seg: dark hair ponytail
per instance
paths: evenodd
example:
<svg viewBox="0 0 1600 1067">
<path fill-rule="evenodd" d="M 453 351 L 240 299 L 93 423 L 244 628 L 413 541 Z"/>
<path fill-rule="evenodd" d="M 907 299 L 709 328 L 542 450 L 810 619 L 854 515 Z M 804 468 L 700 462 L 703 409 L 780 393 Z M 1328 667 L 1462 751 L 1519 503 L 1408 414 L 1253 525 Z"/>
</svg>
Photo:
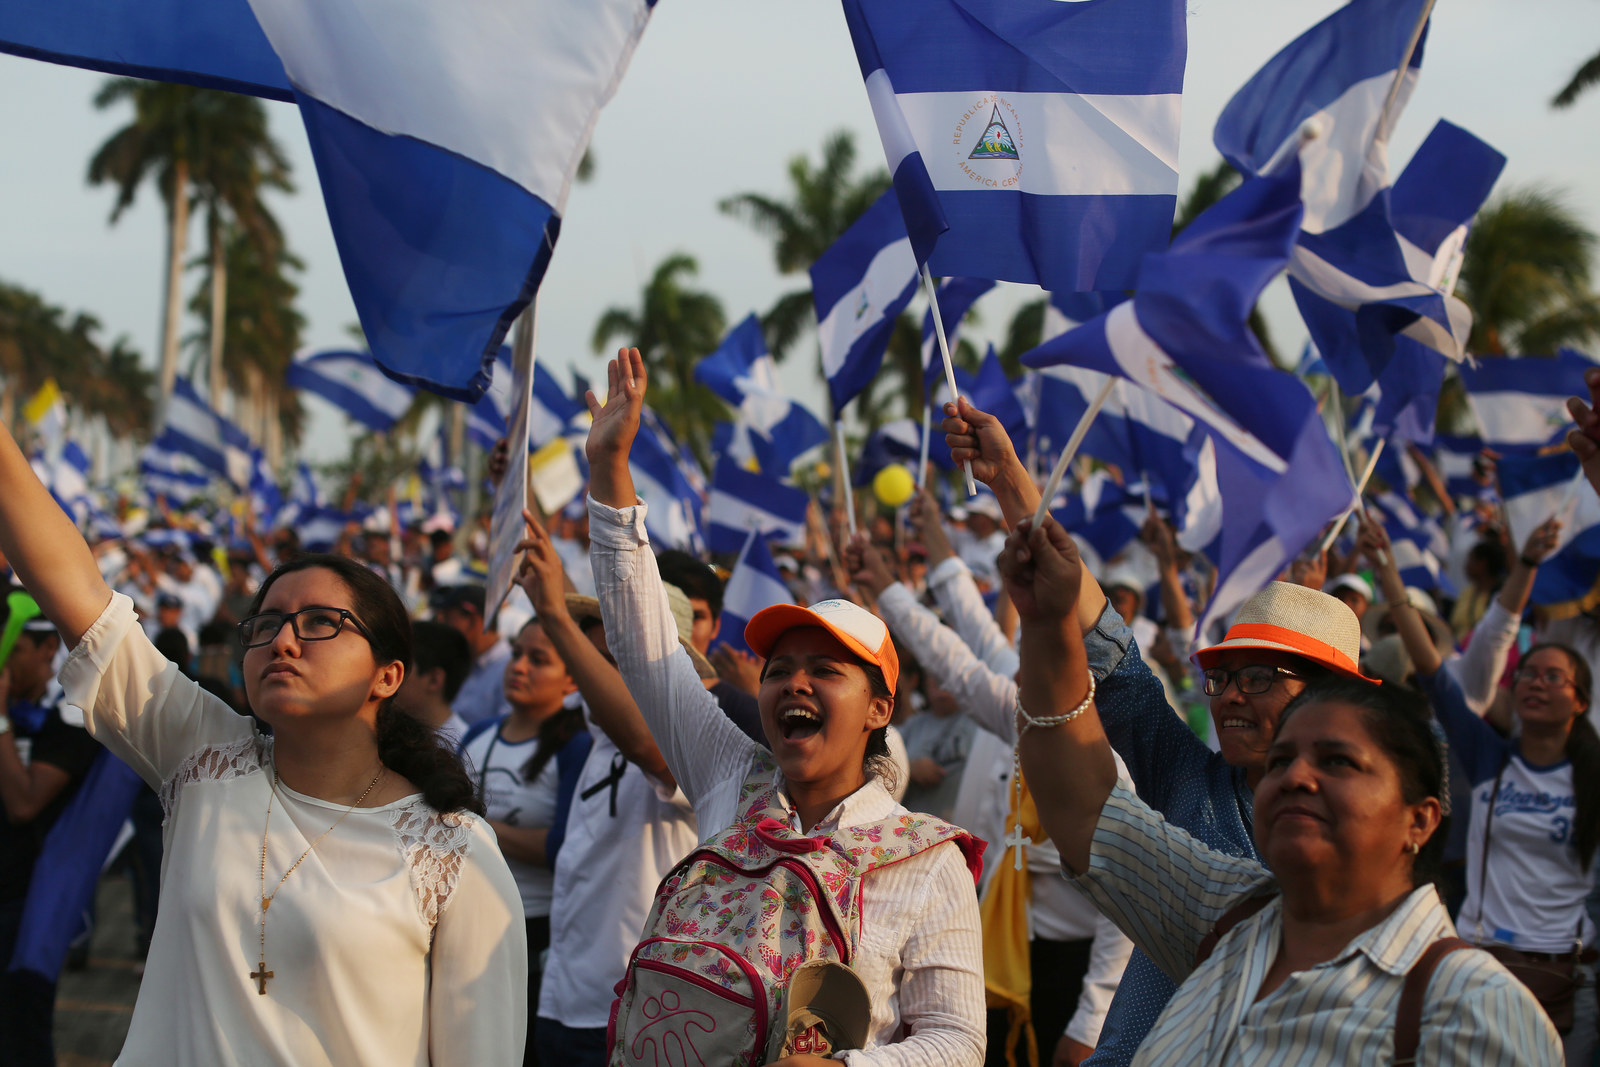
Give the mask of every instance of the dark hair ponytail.
<svg viewBox="0 0 1600 1067">
<path fill-rule="evenodd" d="M 386 704 L 377 712 L 376 739 L 380 762 L 417 786 L 429 806 L 439 812 L 469 811 L 482 816 L 486 810 L 455 750 L 432 728 L 390 704 Z"/>
<path fill-rule="evenodd" d="M 582 708 L 578 706 L 564 707 L 547 717 L 539 725 L 538 740 L 534 753 L 521 769 L 524 782 L 533 782 L 552 758 L 579 733 L 587 731 Z"/>
</svg>

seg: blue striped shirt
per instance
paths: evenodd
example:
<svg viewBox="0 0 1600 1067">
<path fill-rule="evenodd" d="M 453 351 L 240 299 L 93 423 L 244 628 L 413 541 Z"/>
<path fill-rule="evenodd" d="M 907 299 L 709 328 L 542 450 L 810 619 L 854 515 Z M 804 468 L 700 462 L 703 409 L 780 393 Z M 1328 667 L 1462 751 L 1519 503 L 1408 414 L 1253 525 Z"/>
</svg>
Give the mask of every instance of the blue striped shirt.
<svg viewBox="0 0 1600 1067">
<path fill-rule="evenodd" d="M 1430 943 L 1455 931 L 1432 885 L 1414 890 L 1387 919 L 1356 937 L 1336 957 L 1292 975 L 1261 1000 L 1256 997 L 1282 938 L 1281 899 L 1230 931 L 1197 971 L 1191 965 L 1199 944 L 1233 903 L 1272 882 L 1271 872 L 1259 862 L 1215 852 L 1168 823 L 1135 795 L 1118 785 L 1103 808 L 1091 850 L 1090 870 L 1074 882 L 1174 981 L 1180 985 L 1133 1058 L 1134 1065 L 1221 1065 L 1252 1067 L 1331 1067 L 1346 1064 L 1384 1064 L 1392 1061 L 1396 1012 L 1406 974 Z M 1445 956 L 1431 980 L 1424 1000 L 1417 1063 L 1433 1065 L 1558 1065 L 1564 1062 L 1560 1040 L 1537 1002 L 1496 960 L 1480 950 L 1461 950 Z"/>
</svg>

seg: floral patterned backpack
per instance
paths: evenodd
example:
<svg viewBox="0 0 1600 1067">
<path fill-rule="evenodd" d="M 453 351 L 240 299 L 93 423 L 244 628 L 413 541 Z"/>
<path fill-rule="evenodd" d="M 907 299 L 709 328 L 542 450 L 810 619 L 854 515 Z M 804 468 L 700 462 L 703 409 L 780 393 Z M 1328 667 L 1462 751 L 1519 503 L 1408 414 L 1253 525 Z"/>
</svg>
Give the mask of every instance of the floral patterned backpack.
<svg viewBox="0 0 1600 1067">
<path fill-rule="evenodd" d="M 946 841 L 956 841 L 971 867 L 980 862 L 983 844 L 958 828 L 922 814 L 899 814 L 874 824 L 844 828 L 820 837 L 803 837 L 789 827 L 774 784 L 771 757 L 760 761 L 741 787 L 740 819 L 691 853 L 662 882 L 613 1004 L 608 1032 L 609 1064 L 613 1067 L 751 1067 L 779 1058 L 785 1040 L 786 994 L 792 974 L 808 960 L 823 959 L 851 965 L 860 933 L 861 878 L 868 872 L 900 861 Z"/>
</svg>

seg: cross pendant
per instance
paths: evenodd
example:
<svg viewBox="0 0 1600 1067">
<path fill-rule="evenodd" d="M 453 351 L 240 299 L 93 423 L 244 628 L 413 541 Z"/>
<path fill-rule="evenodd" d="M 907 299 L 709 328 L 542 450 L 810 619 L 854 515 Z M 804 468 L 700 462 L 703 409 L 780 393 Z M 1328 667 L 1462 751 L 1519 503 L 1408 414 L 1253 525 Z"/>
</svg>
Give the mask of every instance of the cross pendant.
<svg viewBox="0 0 1600 1067">
<path fill-rule="evenodd" d="M 267 979 L 274 977 L 274 972 L 265 969 L 264 959 L 258 962 L 258 970 L 250 973 L 250 978 L 258 981 L 258 995 L 265 995 L 265 985 Z"/>
<path fill-rule="evenodd" d="M 1014 824 L 1004 839 L 1005 846 L 1014 849 L 1014 870 L 1021 870 L 1023 865 L 1023 847 L 1033 843 L 1031 838 L 1022 833 L 1020 824 Z"/>
</svg>

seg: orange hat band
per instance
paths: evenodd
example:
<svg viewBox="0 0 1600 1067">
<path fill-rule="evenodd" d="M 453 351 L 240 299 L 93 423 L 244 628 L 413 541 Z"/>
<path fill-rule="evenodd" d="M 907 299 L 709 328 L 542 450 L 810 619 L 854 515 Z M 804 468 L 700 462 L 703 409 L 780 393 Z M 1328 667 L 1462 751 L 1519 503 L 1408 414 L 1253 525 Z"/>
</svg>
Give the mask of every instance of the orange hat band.
<svg viewBox="0 0 1600 1067">
<path fill-rule="evenodd" d="M 1300 632 L 1276 625 L 1261 623 L 1241 623 L 1229 628 L 1223 642 L 1238 639 L 1251 639 L 1269 641 L 1301 651 L 1309 658 L 1320 660 L 1341 670 L 1360 676 L 1359 668 L 1346 654 L 1334 646 Z"/>
</svg>

